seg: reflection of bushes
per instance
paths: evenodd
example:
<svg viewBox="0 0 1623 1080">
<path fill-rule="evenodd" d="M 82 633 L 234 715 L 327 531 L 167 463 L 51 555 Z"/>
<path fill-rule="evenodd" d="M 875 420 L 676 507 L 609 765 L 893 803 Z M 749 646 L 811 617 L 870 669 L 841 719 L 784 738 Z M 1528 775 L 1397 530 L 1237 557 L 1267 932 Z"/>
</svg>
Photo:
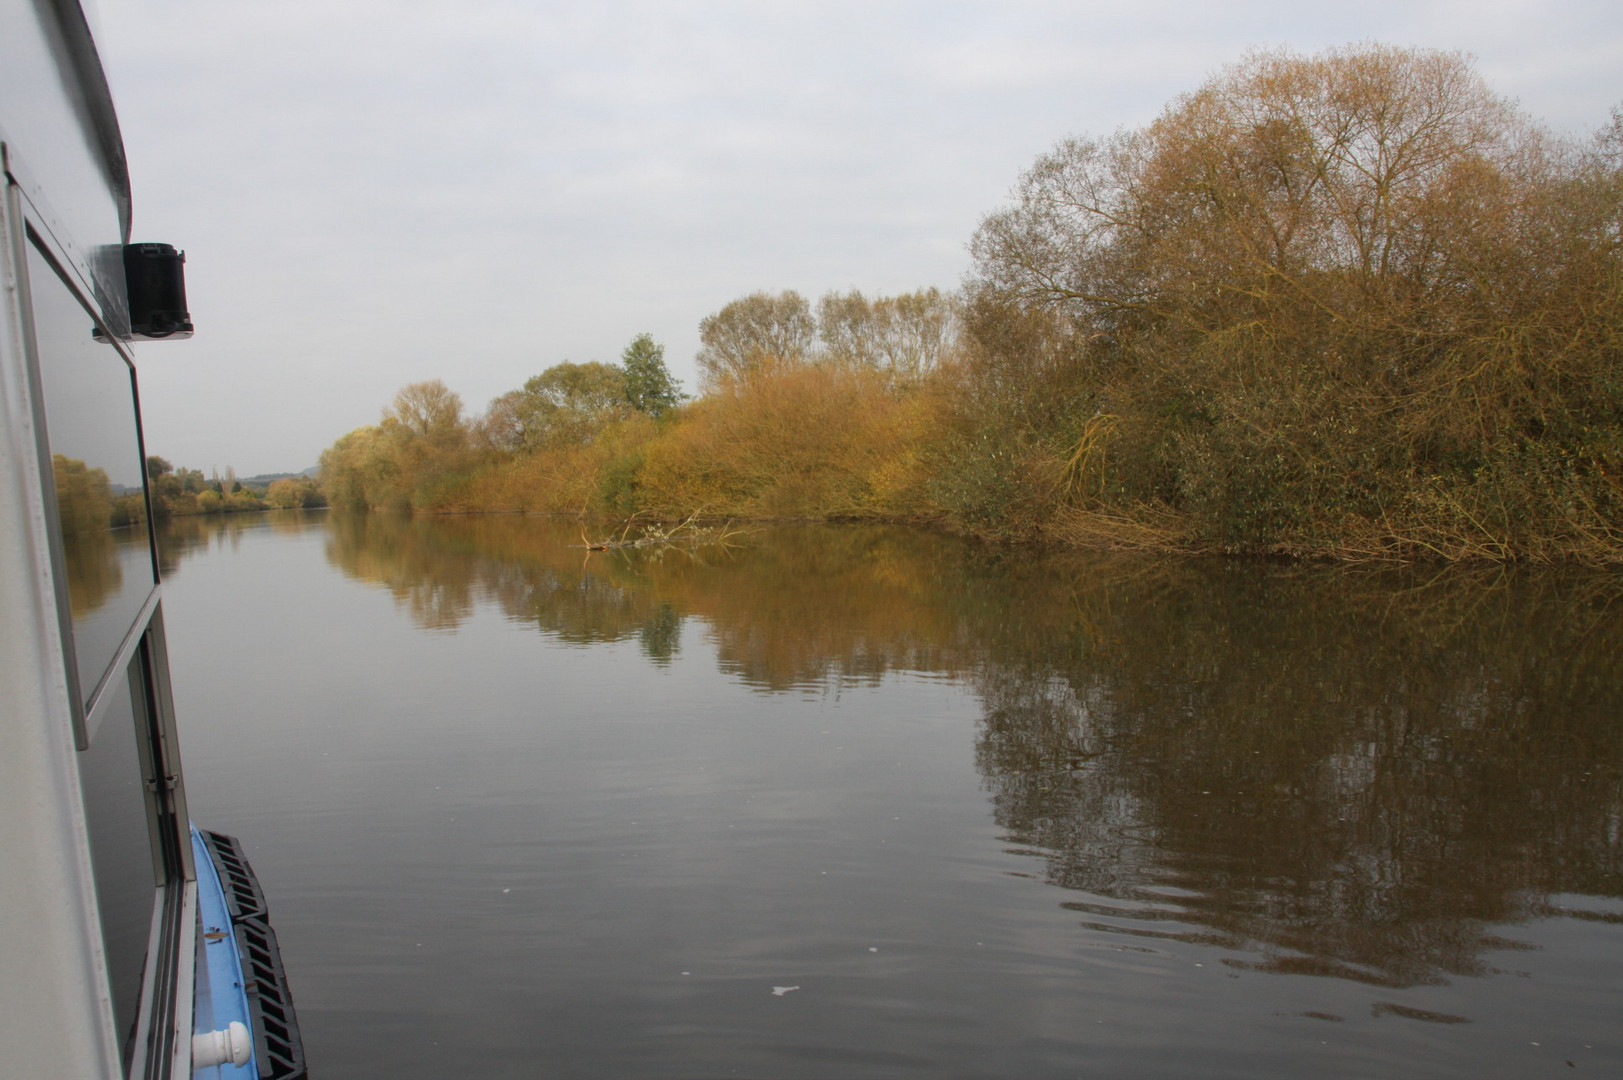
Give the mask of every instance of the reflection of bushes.
<svg viewBox="0 0 1623 1080">
<path fill-rule="evenodd" d="M 227 469 L 225 476 L 207 480 L 199 470 L 174 467 L 162 457 L 148 456 L 146 464 L 155 517 L 157 521 L 198 514 L 214 514 L 261 511 L 274 507 L 281 508 L 315 507 L 325 505 L 313 481 L 301 476 L 274 481 L 263 495 L 257 490 L 238 481 L 232 469 Z"/>
<path fill-rule="evenodd" d="M 79 618 L 98 608 L 121 589 L 123 580 L 116 541 L 111 531 L 115 524 L 126 524 L 130 512 L 126 495 L 115 499 L 105 470 L 88 467 L 84 461 L 53 453 L 53 476 L 57 509 L 62 535 L 72 615 Z"/>
<path fill-rule="evenodd" d="M 753 686 L 774 691 L 854 681 L 876 683 L 888 672 L 903 670 L 956 670 L 965 662 L 951 614 L 932 602 L 937 573 L 948 573 L 960 546 L 950 539 L 891 527 L 864 526 L 829 529 L 793 528 L 769 531 L 725 562 L 699 563 L 665 560 L 648 571 L 684 610 L 703 619 L 716 646 L 720 667 Z"/>
<path fill-rule="evenodd" d="M 509 619 L 530 625 L 563 641 L 577 645 L 640 638 L 651 656 L 672 656 L 682 619 L 669 604 L 660 604 L 642 582 L 624 581 L 624 559 L 584 558 L 585 552 L 567 546 L 579 542 L 575 525 L 529 518 L 416 519 L 400 515 L 336 515 L 332 518 L 327 558 L 351 576 L 384 585 L 421 628 L 454 629 L 471 616 L 478 600 L 496 604 Z"/>
<path fill-rule="evenodd" d="M 992 650 L 978 680 L 988 709 L 977 758 L 990 783 L 998 822 L 1047 862 L 1049 880 L 1102 898 L 1076 905 L 1100 928 L 1210 940 L 1262 952 L 1266 970 L 1327 973 L 1393 985 L 1436 980 L 1441 972 L 1481 973 L 1480 951 L 1496 943 L 1485 927 L 1527 916 L 1545 892 L 1623 895 L 1623 846 L 1613 825 L 1623 804 L 1623 698 L 1613 666 L 1621 635 L 1604 613 L 1619 597 L 1612 581 L 1350 578 L 1240 566 L 1151 573 L 1081 586 L 1043 654 L 1019 639 Z M 1168 886 L 1188 898 L 1169 907 Z"/>
<path fill-rule="evenodd" d="M 663 603 L 650 619 L 639 628 L 639 641 L 645 655 L 654 663 L 661 666 L 668 665 L 680 650 L 681 617 L 669 603 Z"/>
<path fill-rule="evenodd" d="M 99 608 L 122 589 L 123 579 L 117 540 L 109 529 L 78 531 L 64 536 L 64 553 L 72 616 L 79 618 Z"/>
<path fill-rule="evenodd" d="M 1069 904 L 1096 930 L 1215 943 L 1261 956 L 1253 966 L 1403 986 L 1483 970 L 1482 952 L 1501 945 L 1488 928 L 1537 914 L 1546 893 L 1623 896 L 1623 727 L 1623 689 L 1615 673 L 1623 632 L 1614 616 L 1623 592 L 1612 577 L 1449 572 L 1365 573 L 1247 563 L 1174 562 L 977 548 L 940 535 L 877 526 L 764 530 L 736 549 L 581 551 L 576 523 L 517 517 L 412 520 L 374 516 L 334 519 L 328 558 L 354 576 L 386 584 L 422 626 L 455 627 L 482 601 L 565 642 L 638 641 L 652 662 L 668 663 L 687 619 L 701 619 L 724 671 L 766 692 L 878 679 L 893 671 L 945 672 L 969 681 L 984 705 L 975 754 L 1000 827 L 1076 897 Z"/>
<path fill-rule="evenodd" d="M 387 515 L 339 515 L 334 517 L 326 554 L 329 560 L 354 577 L 385 585 L 396 599 L 408 607 L 415 622 L 426 628 L 454 629 L 473 612 L 473 568 L 460 552 L 438 549 L 425 542 L 421 529 L 414 527 L 410 519 Z"/>
<path fill-rule="evenodd" d="M 88 467 L 84 461 L 53 453 L 53 474 L 59 522 L 65 536 L 75 537 L 94 532 L 103 532 L 111 528 L 115 502 L 106 472 L 102 469 Z"/>
<path fill-rule="evenodd" d="M 212 543 L 236 545 L 246 530 L 269 527 L 273 531 L 297 532 L 307 528 L 312 517 L 297 510 L 263 517 L 245 518 L 240 515 L 212 515 L 188 514 L 160 521 L 156 533 L 160 576 L 166 578 L 178 573 L 183 560 L 208 549 Z"/>
<path fill-rule="evenodd" d="M 334 519 L 328 558 L 353 576 L 385 584 L 422 625 L 452 628 L 468 617 L 479 598 L 496 603 L 506 615 L 573 643 L 638 639 L 650 657 L 671 656 L 684 618 L 699 615 L 712 630 L 725 669 L 764 689 L 816 686 L 832 679 L 877 679 L 890 669 L 933 667 L 953 633 L 936 622 L 940 613 L 919 600 L 935 586 L 925 575 L 941 568 L 922 553 L 932 547 L 944 559 L 956 544 L 886 527 L 772 530 L 769 541 L 728 548 L 618 550 L 586 555 L 574 522 L 510 516 L 417 519 L 384 515 L 340 515 Z"/>
<path fill-rule="evenodd" d="M 483 601 L 566 642 L 638 640 L 652 661 L 667 662 L 686 619 L 702 619 L 724 670 L 764 691 L 878 679 L 898 669 L 951 673 L 971 681 L 985 706 L 976 752 L 1000 827 L 1045 864 L 1047 880 L 1079 893 L 1069 905 L 1097 930 L 1208 942 L 1258 954 L 1262 970 L 1327 974 L 1391 986 L 1483 971 L 1482 952 L 1502 945 L 1488 927 L 1534 915 L 1546 893 L 1622 895 L 1623 695 L 1614 671 L 1623 633 L 1611 616 L 1622 596 L 1610 577 L 1376 574 L 1244 564 L 1177 563 L 977 549 L 937 535 L 874 527 L 773 529 L 735 550 L 582 552 L 574 524 L 514 517 L 407 521 L 376 516 L 335 520 L 328 557 L 354 575 L 387 584 L 423 626 L 454 626 Z"/>
</svg>

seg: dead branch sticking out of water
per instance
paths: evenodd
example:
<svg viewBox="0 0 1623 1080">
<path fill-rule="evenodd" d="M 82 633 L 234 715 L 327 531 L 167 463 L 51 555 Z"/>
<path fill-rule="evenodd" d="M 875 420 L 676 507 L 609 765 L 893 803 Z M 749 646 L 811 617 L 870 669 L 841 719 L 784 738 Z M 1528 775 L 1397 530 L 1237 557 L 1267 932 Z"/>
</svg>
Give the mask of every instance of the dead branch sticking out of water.
<svg viewBox="0 0 1623 1080">
<path fill-rule="evenodd" d="M 716 526 L 700 526 L 695 524 L 696 514 L 670 528 L 656 522 L 645 525 L 638 537 L 630 538 L 630 532 L 636 524 L 635 519 L 627 521 L 618 538 L 595 540 L 588 537 L 583 523 L 581 527 L 582 545 L 574 545 L 593 551 L 726 544 L 743 534 L 745 530 L 734 527 L 734 523 L 730 518 L 725 524 Z"/>
</svg>

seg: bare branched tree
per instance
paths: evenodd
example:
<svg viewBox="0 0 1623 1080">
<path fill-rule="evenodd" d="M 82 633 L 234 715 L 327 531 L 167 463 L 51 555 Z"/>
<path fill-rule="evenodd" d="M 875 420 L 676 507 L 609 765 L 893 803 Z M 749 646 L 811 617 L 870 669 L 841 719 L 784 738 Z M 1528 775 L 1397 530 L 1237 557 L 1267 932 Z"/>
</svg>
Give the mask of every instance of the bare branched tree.
<svg viewBox="0 0 1623 1080">
<path fill-rule="evenodd" d="M 955 301 L 934 287 L 897 296 L 869 299 L 859 291 L 827 293 L 818 303 L 818 332 L 823 346 L 822 359 L 837 366 L 881 370 L 903 383 L 913 381 L 933 370 L 956 344 L 958 327 Z"/>
<path fill-rule="evenodd" d="M 711 386 L 730 380 L 746 378 L 757 371 L 781 365 L 793 365 L 805 362 L 814 340 L 816 326 L 808 302 L 797 292 L 790 290 L 775 294 L 757 292 L 733 301 L 700 322 L 701 349 L 695 358 L 705 383 Z"/>
</svg>

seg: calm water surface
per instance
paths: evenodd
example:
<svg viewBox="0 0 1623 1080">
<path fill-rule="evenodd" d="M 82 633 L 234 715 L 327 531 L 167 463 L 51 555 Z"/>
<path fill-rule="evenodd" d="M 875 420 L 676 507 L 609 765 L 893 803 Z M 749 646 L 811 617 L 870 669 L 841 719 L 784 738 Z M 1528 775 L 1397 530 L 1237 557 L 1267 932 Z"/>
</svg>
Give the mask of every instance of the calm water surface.
<svg viewBox="0 0 1623 1080">
<path fill-rule="evenodd" d="M 401 1078 L 526 1077 L 1554 1077 L 1623 1074 L 1623 578 L 1592 573 L 1390 572 L 995 551 L 920 531 L 838 527 L 761 529 L 728 548 L 584 553 L 578 525 L 522 517 L 412 521 L 289 515 L 179 525 L 166 537 L 166 609 L 193 816 L 243 839 L 270 897 L 315 1076 Z"/>
</svg>

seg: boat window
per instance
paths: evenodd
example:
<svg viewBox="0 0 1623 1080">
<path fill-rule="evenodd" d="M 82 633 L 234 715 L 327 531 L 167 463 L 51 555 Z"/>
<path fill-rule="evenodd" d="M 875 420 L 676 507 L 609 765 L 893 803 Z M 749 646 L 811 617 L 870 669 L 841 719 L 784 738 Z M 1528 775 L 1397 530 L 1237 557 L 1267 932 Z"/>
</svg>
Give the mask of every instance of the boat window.
<svg viewBox="0 0 1623 1080">
<path fill-rule="evenodd" d="M 79 770 L 115 1018 L 127 1060 L 137 1020 L 144 968 L 157 886 L 169 873 L 159 869 L 164 860 L 154 856 L 153 824 L 147 780 L 153 774 L 152 725 L 142 669 L 141 655 L 110 690 L 105 714 L 86 749 L 79 754 Z"/>
<path fill-rule="evenodd" d="M 145 471 L 137 419 L 133 370 L 114 345 L 93 335 L 93 317 L 49 261 L 34 245 L 29 245 L 28 264 L 35 337 L 70 603 L 72 632 L 82 703 L 87 703 L 103 679 L 157 581 L 146 518 Z"/>
</svg>

